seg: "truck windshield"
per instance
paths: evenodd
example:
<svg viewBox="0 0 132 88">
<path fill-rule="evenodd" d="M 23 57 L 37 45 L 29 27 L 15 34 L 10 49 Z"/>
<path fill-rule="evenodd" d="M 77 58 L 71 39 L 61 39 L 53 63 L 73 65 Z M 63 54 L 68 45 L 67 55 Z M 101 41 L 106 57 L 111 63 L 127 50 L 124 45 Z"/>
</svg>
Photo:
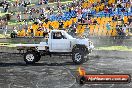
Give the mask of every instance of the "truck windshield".
<svg viewBox="0 0 132 88">
<path fill-rule="evenodd" d="M 65 31 L 65 35 L 66 35 L 68 39 L 73 39 L 73 37 L 69 34 L 66 32 Z"/>
</svg>

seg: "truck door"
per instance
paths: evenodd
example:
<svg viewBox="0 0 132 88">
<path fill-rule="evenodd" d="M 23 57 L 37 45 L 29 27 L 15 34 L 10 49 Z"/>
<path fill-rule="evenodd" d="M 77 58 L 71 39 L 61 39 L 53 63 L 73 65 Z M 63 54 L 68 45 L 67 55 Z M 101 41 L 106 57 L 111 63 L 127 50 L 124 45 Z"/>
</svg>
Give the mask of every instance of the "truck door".
<svg viewBox="0 0 132 88">
<path fill-rule="evenodd" d="M 71 50 L 71 45 L 69 44 L 71 44 L 69 39 L 67 39 L 64 35 L 63 36 L 61 32 L 54 32 L 52 33 L 51 46 L 51 50 L 55 52 L 69 52 L 70 48 Z"/>
</svg>

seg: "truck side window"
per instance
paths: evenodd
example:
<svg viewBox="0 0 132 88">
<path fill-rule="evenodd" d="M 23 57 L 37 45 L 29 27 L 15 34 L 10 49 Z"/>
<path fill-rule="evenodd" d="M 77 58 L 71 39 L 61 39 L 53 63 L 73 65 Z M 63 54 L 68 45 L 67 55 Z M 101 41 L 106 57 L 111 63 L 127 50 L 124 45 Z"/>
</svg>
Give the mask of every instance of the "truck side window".
<svg viewBox="0 0 132 88">
<path fill-rule="evenodd" d="M 62 34 L 61 32 L 55 32 L 57 33 L 53 33 L 53 39 L 66 39 Z"/>
</svg>

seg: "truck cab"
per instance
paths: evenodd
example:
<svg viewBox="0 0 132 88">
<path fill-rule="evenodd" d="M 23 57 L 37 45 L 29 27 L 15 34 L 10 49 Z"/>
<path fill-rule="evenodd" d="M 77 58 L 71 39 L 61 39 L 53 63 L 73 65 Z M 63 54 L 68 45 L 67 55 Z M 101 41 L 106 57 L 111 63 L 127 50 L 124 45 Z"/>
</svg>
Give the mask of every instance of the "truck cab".
<svg viewBox="0 0 132 88">
<path fill-rule="evenodd" d="M 54 30 L 50 32 L 49 35 L 48 43 L 49 47 L 49 51 L 52 52 L 72 52 L 72 41 L 73 41 L 76 39 L 66 33 L 65 31 L 61 30 Z"/>
</svg>

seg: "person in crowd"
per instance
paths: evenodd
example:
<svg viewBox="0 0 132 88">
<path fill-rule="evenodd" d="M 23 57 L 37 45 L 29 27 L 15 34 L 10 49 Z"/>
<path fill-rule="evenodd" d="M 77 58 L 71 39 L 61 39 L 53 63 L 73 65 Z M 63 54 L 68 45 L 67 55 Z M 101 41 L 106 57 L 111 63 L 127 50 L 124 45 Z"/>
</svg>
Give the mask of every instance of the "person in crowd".
<svg viewBox="0 0 132 88">
<path fill-rule="evenodd" d="M 116 15 L 115 15 L 113 16 L 112 17 L 112 21 L 117 21 L 117 19 L 118 19 Z"/>
<path fill-rule="evenodd" d="M 128 24 L 130 25 L 132 22 L 132 16 L 128 16 Z"/>
<path fill-rule="evenodd" d="M 3 5 L 4 12 L 7 12 L 9 8 L 9 2 L 8 4 L 5 0 L 2 5 Z"/>
<path fill-rule="evenodd" d="M 107 6 L 105 6 L 104 11 L 106 13 L 108 13 L 109 9 L 109 7 Z"/>
<path fill-rule="evenodd" d="M 59 29 L 62 29 L 64 24 L 62 21 L 59 21 Z"/>
<path fill-rule="evenodd" d="M 31 37 L 34 37 L 34 31 L 31 25 L 30 29 L 31 33 Z"/>
<path fill-rule="evenodd" d="M 117 4 L 117 8 L 122 8 L 122 7 L 120 0 Z"/>
<path fill-rule="evenodd" d="M 107 30 L 110 30 L 111 28 L 110 21 L 108 21 L 106 25 Z"/>
<path fill-rule="evenodd" d="M 118 21 L 118 24 L 116 26 L 117 33 L 119 37 L 124 38 L 126 35 L 125 30 L 126 32 L 126 25 L 125 25 L 120 21 Z M 124 28 L 124 29 L 123 30 L 123 28 Z"/>
<path fill-rule="evenodd" d="M 47 4 L 48 4 L 48 0 L 44 0 L 44 3 Z"/>
<path fill-rule="evenodd" d="M 7 33 L 8 25 L 7 27 L 8 23 L 6 18 L 4 21 L 3 30 L 3 35 L 6 35 Z"/>
<path fill-rule="evenodd" d="M 88 18 L 88 23 L 89 25 L 93 23 L 92 22 L 91 18 Z"/>
<path fill-rule="evenodd" d="M 12 37 L 10 38 L 16 38 L 18 33 L 17 29 L 15 28 L 17 27 L 13 27 L 13 31 L 12 31 L 10 36 Z"/>
<path fill-rule="evenodd" d="M 25 31 L 29 30 L 28 29 L 28 22 L 26 20 L 24 21 Z"/>
<path fill-rule="evenodd" d="M 124 13 L 126 9 L 124 8 L 126 7 L 122 7 L 121 10 L 123 13 Z"/>
<path fill-rule="evenodd" d="M 119 14 L 117 22 L 118 21 L 124 22 L 123 21 L 123 14 L 121 17 Z"/>
<path fill-rule="evenodd" d="M 77 15 L 78 21 L 79 22 L 83 21 L 82 20 L 82 14 L 79 14 Z"/>
<path fill-rule="evenodd" d="M 96 19 L 95 20 L 94 18 L 93 25 L 99 24 L 98 23 Z"/>
<path fill-rule="evenodd" d="M 21 22 L 21 13 L 20 11 L 17 15 L 18 22 Z"/>
<path fill-rule="evenodd" d="M 128 20 L 129 31 L 132 33 L 132 16 L 130 16 L 129 15 Z"/>
<path fill-rule="evenodd" d="M 37 4 L 41 5 L 45 2 L 43 0 L 39 0 L 39 3 Z"/>
<path fill-rule="evenodd" d="M 122 28 L 122 30 L 126 35 L 126 30 L 128 29 L 128 25 L 126 24 L 124 24 Z"/>
</svg>

